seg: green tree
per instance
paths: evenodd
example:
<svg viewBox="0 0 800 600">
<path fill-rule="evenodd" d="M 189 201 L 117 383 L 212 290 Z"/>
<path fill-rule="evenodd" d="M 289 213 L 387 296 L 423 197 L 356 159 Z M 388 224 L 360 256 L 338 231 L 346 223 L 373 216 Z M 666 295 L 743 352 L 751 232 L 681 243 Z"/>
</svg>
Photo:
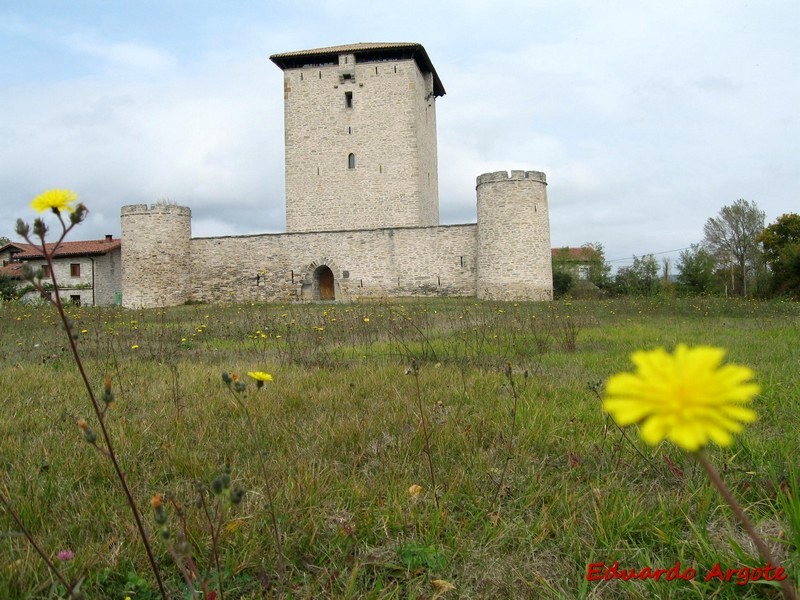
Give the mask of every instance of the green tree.
<svg viewBox="0 0 800 600">
<path fill-rule="evenodd" d="M 663 283 L 659 273 L 659 264 L 652 253 L 639 258 L 634 255 L 632 265 L 620 268 L 617 272 L 614 279 L 614 288 L 618 293 L 640 295 L 655 295 L 662 289 Z"/>
<path fill-rule="evenodd" d="M 14 299 L 19 297 L 19 295 L 16 281 L 10 277 L 6 276 L 0 276 L 0 299 L 6 301 Z"/>
<path fill-rule="evenodd" d="M 773 275 L 773 290 L 780 294 L 789 294 L 796 298 L 800 298 L 800 215 L 793 213 L 781 215 L 773 224 L 766 227 L 761 233 L 758 240 L 763 246 L 764 255 Z"/>
<path fill-rule="evenodd" d="M 732 205 L 722 207 L 717 217 L 709 218 L 704 227 L 704 244 L 715 257 L 718 266 L 730 268 L 734 292 L 746 296 L 748 291 L 747 284 L 749 272 L 755 274 L 757 280 L 761 263 L 758 236 L 764 228 L 765 213 L 753 202 L 738 198 Z"/>
<path fill-rule="evenodd" d="M 553 290 L 555 298 L 560 298 L 567 294 L 572 289 L 574 282 L 572 275 L 568 272 L 561 270 L 557 270 L 553 269 Z"/>
<path fill-rule="evenodd" d="M 0 236 L 0 247 L 2 247 L 9 243 L 10 243 L 10 239 L 4 236 Z"/>
<path fill-rule="evenodd" d="M 582 247 L 593 252 L 594 257 L 589 263 L 589 280 L 598 287 L 602 289 L 608 289 L 611 285 L 612 281 L 611 274 L 611 265 L 606 261 L 604 248 L 602 244 L 598 242 L 591 242 L 583 245 Z"/>
<path fill-rule="evenodd" d="M 709 250 L 699 244 L 693 244 L 688 248 L 680 253 L 678 265 L 678 283 L 685 289 L 693 293 L 700 294 L 711 293 L 719 286 L 715 274 L 716 260 Z"/>
</svg>

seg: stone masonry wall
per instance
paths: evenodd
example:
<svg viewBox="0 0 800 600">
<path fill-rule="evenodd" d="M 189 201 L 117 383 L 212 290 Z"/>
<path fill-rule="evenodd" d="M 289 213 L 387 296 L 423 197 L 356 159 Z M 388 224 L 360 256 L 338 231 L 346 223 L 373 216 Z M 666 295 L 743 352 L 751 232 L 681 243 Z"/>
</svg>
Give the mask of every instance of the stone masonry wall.
<svg viewBox="0 0 800 600">
<path fill-rule="evenodd" d="M 310 300 L 314 267 L 321 264 L 330 267 L 336 279 L 336 300 L 360 297 L 475 295 L 476 255 L 476 226 L 472 224 L 435 227 L 385 229 L 287 234 L 276 234 L 192 239 L 191 244 L 192 277 L 190 299 L 203 301 Z"/>
<path fill-rule="evenodd" d="M 98 306 L 109 306 L 115 304 L 116 294 L 122 292 L 122 275 L 121 248 L 102 255 L 94 257 L 95 265 L 95 304 Z"/>
<path fill-rule="evenodd" d="M 284 93 L 286 168 L 286 216 L 288 232 L 323 231 L 438 225 L 438 189 L 436 159 L 435 102 L 424 100 L 433 82 L 428 82 L 412 59 L 356 63 L 354 55 L 342 54 L 338 64 L 288 69 L 284 71 Z M 349 168 L 348 156 L 354 154 L 355 168 Z"/>
<path fill-rule="evenodd" d="M 477 178 L 477 200 L 479 240 L 477 294 L 481 299 L 514 300 L 552 300 L 552 272 L 549 219 L 545 173 L 519 170 L 508 173 L 504 171 L 484 174 Z"/>
<path fill-rule="evenodd" d="M 415 126 L 418 161 L 417 177 L 420 194 L 418 224 L 424 226 L 439 225 L 438 176 L 438 159 L 436 125 L 436 99 L 433 93 L 433 75 L 429 73 L 424 74 L 417 69 L 414 86 L 417 92 L 415 96 L 416 104 L 415 114 L 417 122 Z"/>
<path fill-rule="evenodd" d="M 130 308 L 179 305 L 189 300 L 189 283 L 192 278 L 189 256 L 189 242 L 191 235 L 191 212 L 188 207 L 160 204 L 155 204 L 150 207 L 144 204 L 123 206 L 121 212 L 122 270 L 123 306 Z"/>
<path fill-rule="evenodd" d="M 81 305 L 90 306 L 97 304 L 92 287 L 93 278 L 92 273 L 93 264 L 89 257 L 66 257 L 53 259 L 53 269 L 60 292 L 60 298 L 65 302 L 73 301 L 75 297 L 79 298 Z M 43 268 L 47 262 L 43 259 L 34 259 L 25 261 L 32 270 Z M 80 276 L 72 276 L 72 264 L 79 265 Z M 30 292 L 26 295 L 26 299 L 34 299 L 39 297 L 39 292 Z M 46 277 L 41 280 L 43 284 L 52 284 L 52 278 Z M 26 286 L 27 281 L 21 285 Z"/>
</svg>

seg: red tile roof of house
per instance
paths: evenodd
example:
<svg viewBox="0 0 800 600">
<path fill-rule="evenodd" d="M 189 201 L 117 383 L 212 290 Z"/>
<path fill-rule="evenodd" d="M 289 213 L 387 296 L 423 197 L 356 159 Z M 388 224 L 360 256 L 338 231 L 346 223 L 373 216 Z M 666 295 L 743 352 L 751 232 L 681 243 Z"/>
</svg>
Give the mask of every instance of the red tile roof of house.
<svg viewBox="0 0 800 600">
<path fill-rule="evenodd" d="M 599 253 L 594 248 L 588 247 L 580 247 L 576 248 L 572 247 L 566 247 L 562 248 L 552 248 L 551 253 L 553 258 L 557 258 L 562 260 L 579 261 L 588 261 L 597 260 L 599 257 Z"/>
<path fill-rule="evenodd" d="M 67 242 L 62 242 L 55 251 L 54 257 L 72 257 L 83 256 L 102 255 L 116 249 L 121 248 L 121 239 L 113 239 L 94 240 Z M 28 244 L 22 244 L 16 243 L 12 245 L 24 248 L 23 252 L 15 254 L 13 258 L 23 260 L 41 258 L 43 257 L 41 250 L 35 246 Z M 50 252 L 56 243 L 48 243 L 46 246 Z"/>
<path fill-rule="evenodd" d="M 8 265 L 0 267 L 0 277 L 8 277 L 14 279 L 21 279 L 23 271 L 23 263 L 9 263 Z"/>
</svg>

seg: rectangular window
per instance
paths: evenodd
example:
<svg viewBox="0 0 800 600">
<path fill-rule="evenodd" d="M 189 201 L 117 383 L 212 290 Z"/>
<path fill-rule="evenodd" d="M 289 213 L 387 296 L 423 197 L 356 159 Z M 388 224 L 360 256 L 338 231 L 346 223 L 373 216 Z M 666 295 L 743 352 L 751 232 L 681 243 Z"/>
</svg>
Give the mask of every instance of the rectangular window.
<svg viewBox="0 0 800 600">
<path fill-rule="evenodd" d="M 70 264 L 70 273 L 71 277 L 80 277 L 81 273 L 81 268 L 80 270 L 81 265 L 78 263 L 74 263 Z"/>
<path fill-rule="evenodd" d="M 43 276 L 45 278 L 50 278 L 51 276 L 50 268 L 47 264 L 42 266 Z"/>
<path fill-rule="evenodd" d="M 79 295 L 70 295 L 70 300 L 73 305 L 77 306 L 81 306 L 81 296 Z"/>
<path fill-rule="evenodd" d="M 348 91 L 349 92 L 345 92 L 346 108 L 353 108 L 353 93 Z"/>
</svg>

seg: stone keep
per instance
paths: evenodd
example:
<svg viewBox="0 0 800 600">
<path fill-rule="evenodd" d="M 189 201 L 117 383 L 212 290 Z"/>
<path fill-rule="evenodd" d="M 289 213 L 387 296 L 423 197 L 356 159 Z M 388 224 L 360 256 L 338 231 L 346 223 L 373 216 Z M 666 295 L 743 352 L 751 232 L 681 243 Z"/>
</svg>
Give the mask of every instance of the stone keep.
<svg viewBox="0 0 800 600">
<path fill-rule="evenodd" d="M 360 44 L 272 55 L 271 60 L 284 71 L 286 218 L 287 232 L 345 230 L 387 227 L 430 226 L 439 224 L 435 99 L 446 93 L 423 47 L 417 43 L 396 44 Z"/>
<path fill-rule="evenodd" d="M 123 306 L 130 307 L 170 306 L 191 301 L 309 301 L 410 296 L 468 296 L 496 300 L 546 300 L 552 298 L 550 234 L 545 174 L 535 171 L 487 172 L 477 178 L 477 224 L 439 225 L 435 101 L 446 92 L 423 46 L 414 43 L 356 44 L 272 55 L 271 60 L 284 71 L 287 233 L 191 239 L 191 213 L 188 207 L 160 204 L 122 207 L 122 266 Z"/>
</svg>

